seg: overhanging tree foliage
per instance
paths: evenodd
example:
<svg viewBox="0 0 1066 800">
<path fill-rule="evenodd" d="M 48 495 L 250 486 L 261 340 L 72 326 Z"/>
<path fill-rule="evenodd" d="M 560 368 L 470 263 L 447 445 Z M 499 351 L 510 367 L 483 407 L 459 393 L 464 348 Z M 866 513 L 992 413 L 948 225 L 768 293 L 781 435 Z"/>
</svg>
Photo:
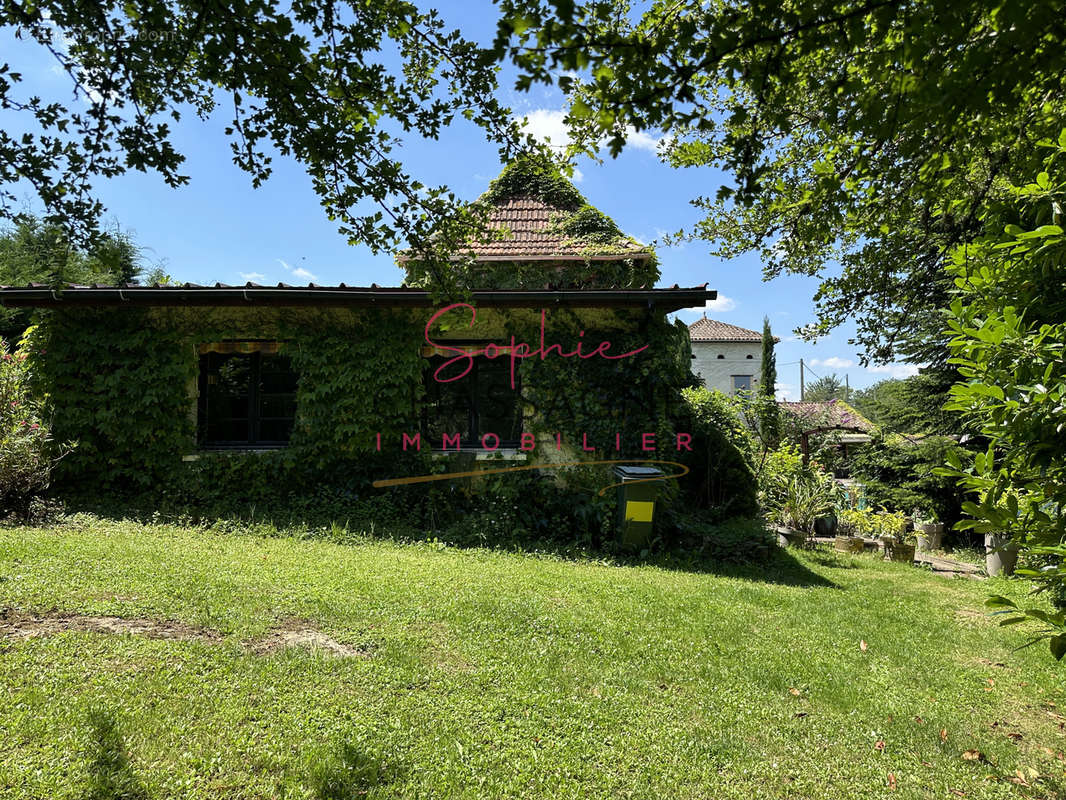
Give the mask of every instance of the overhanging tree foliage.
<svg viewBox="0 0 1066 800">
<path fill-rule="evenodd" d="M 30 185 L 46 209 L 45 223 L 64 226 L 76 241 L 95 234 L 102 209 L 92 183 L 132 170 L 156 172 L 170 187 L 188 183 L 170 125 L 189 115 L 226 114 L 233 159 L 257 187 L 270 176 L 274 154 L 295 158 L 305 166 L 326 213 L 353 242 L 389 249 L 405 238 L 416 247 L 446 252 L 467 236 L 473 220 L 445 187 L 426 187 L 405 170 L 395 151 L 405 134 L 433 139 L 458 117 L 467 119 L 508 152 L 519 140 L 516 123 L 492 95 L 496 85 L 494 56 L 445 26 L 439 14 L 399 0 L 374 3 L 258 0 L 227 7 L 195 0 L 85 3 L 74 0 L 49 0 L 0 5 L 0 24 L 20 38 L 33 41 L 50 52 L 69 79 L 76 99 L 40 97 L 23 90 L 23 76 L 16 65 L 0 62 L 0 106 L 22 125 L 0 132 L 0 215 L 13 218 L 18 187 Z"/>
<path fill-rule="evenodd" d="M 815 0 L 786 4 L 739 0 L 656 0 L 641 16 L 625 13 L 620 3 L 559 0 L 506 0 L 497 44 L 522 70 L 519 87 L 551 82 L 572 94 L 569 118 L 580 148 L 595 150 L 607 138 L 611 153 L 618 153 L 632 129 L 668 132 L 667 160 L 678 166 L 714 165 L 733 173 L 735 184 L 694 202 L 707 214 L 691 233 L 712 242 L 716 253 L 727 256 L 752 249 L 760 253 L 768 278 L 786 272 L 824 276 L 816 297 L 819 333 L 853 317 L 858 323 L 857 342 L 874 362 L 903 356 L 922 361 L 944 360 L 941 332 L 951 285 L 942 272 L 947 251 L 979 234 L 981 212 L 1008 180 L 1033 173 L 1036 140 L 1057 134 L 1066 109 L 1066 20 L 1058 3 L 993 0 L 960 3 L 943 0 Z M 835 261 L 842 266 L 839 276 L 824 272 Z"/>
<path fill-rule="evenodd" d="M 1066 594 L 1066 421 L 1066 241 L 1063 210 L 1066 205 L 1066 134 L 1063 130 L 1047 159 L 1034 181 L 1012 186 L 1007 200 L 985 214 L 986 236 L 955 252 L 951 270 L 958 295 L 951 305 L 951 352 L 963 380 L 951 389 L 952 403 L 990 440 L 987 452 L 978 454 L 971 470 L 956 459 L 944 473 L 957 477 L 964 488 L 979 494 L 979 501 L 963 504 L 971 518 L 961 524 L 983 533 L 1007 532 L 1031 555 L 1044 562 L 1021 571 L 1049 590 L 1062 608 Z M 1066 611 L 1050 613 L 1038 608 L 1026 611 L 1029 617 L 1040 622 L 1056 659 L 1066 655 Z M 995 606 L 1013 612 L 1015 604 L 1003 598 L 993 598 Z"/>
</svg>

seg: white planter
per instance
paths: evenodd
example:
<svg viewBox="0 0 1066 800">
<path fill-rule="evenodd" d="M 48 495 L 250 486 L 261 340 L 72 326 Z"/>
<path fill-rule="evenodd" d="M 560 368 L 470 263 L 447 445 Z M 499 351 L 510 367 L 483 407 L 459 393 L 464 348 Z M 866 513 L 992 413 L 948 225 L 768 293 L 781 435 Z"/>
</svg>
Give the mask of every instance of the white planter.
<svg viewBox="0 0 1066 800">
<path fill-rule="evenodd" d="M 992 534 L 985 534 L 986 569 L 988 576 L 995 576 L 1001 575 L 1008 576 L 1013 575 L 1018 555 L 1018 544 L 1012 544 L 1010 535 L 1000 533 Z"/>
<path fill-rule="evenodd" d="M 921 526 L 920 532 L 916 534 L 917 548 L 920 551 L 927 552 L 941 549 L 944 530 L 944 525 L 941 523 L 926 523 Z"/>
</svg>

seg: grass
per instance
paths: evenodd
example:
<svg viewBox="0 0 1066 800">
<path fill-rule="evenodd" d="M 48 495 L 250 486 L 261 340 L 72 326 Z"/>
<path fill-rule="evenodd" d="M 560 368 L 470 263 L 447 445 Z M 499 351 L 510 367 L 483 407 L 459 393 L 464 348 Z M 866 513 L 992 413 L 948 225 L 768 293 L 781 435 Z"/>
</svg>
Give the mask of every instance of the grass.
<svg viewBox="0 0 1066 800">
<path fill-rule="evenodd" d="M 981 605 L 989 591 L 1020 596 L 1017 582 L 949 580 L 916 568 L 827 553 L 785 554 L 766 568 L 687 571 L 364 539 L 349 544 L 216 534 L 191 528 L 104 521 L 82 516 L 59 528 L 0 528 L 0 608 L 10 621 L 18 612 L 67 613 L 163 621 L 205 634 L 173 639 L 70 628 L 31 638 L 0 638 L 0 798 L 668 797 L 673 798 L 1056 797 L 1064 790 L 1063 671 L 1041 647 L 1014 652 L 1025 632 L 991 624 Z M 354 658 L 300 645 L 265 651 L 255 645 L 296 621 L 352 649 Z"/>
</svg>

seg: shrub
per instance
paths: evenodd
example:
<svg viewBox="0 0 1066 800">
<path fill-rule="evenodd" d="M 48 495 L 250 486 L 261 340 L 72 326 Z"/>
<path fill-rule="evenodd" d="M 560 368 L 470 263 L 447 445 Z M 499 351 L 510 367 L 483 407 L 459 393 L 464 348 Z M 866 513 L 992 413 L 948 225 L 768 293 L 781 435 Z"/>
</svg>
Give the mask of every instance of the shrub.
<svg viewBox="0 0 1066 800">
<path fill-rule="evenodd" d="M 41 405 L 28 389 L 28 370 L 25 351 L 11 352 L 6 342 L 0 338 L 0 514 L 16 513 L 24 518 L 28 515 L 33 498 L 49 486 L 54 464 L 72 449 L 73 445 L 55 443 L 41 414 Z"/>
<path fill-rule="evenodd" d="M 875 511 L 870 509 L 846 509 L 838 512 L 839 529 L 842 535 L 854 535 L 870 538 L 880 538 L 892 536 L 902 536 L 906 522 L 906 518 L 902 512 Z"/>
<path fill-rule="evenodd" d="M 793 529 L 809 533 L 813 530 L 814 520 L 831 512 L 842 502 L 841 492 L 831 476 L 812 465 L 804 465 L 797 449 L 793 446 L 786 446 L 767 454 L 759 475 L 760 504 L 765 514 L 770 518 Z"/>
<path fill-rule="evenodd" d="M 751 432 L 743 422 L 731 399 L 719 392 L 699 387 L 682 390 L 686 418 L 679 429 L 686 425 L 691 432 L 693 452 L 686 459 L 692 473 L 686 479 L 688 499 L 694 507 L 711 511 L 713 520 L 755 516 L 759 507 L 754 466 L 755 442 Z"/>
</svg>

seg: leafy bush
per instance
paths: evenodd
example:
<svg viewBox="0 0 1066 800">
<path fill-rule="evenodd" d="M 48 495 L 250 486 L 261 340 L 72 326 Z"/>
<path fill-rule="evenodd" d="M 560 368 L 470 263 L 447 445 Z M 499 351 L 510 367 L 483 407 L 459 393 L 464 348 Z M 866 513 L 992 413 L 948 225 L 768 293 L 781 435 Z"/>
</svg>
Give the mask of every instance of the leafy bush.
<svg viewBox="0 0 1066 800">
<path fill-rule="evenodd" d="M 870 509 L 845 509 L 838 512 L 838 529 L 842 535 L 854 535 L 869 538 L 897 537 L 902 536 L 906 523 L 906 518 L 902 512 L 875 511 Z"/>
<path fill-rule="evenodd" d="M 685 480 L 688 487 L 688 499 L 694 507 L 711 511 L 715 520 L 737 517 L 754 517 L 758 509 L 758 501 L 754 459 L 756 445 L 751 431 L 743 422 L 732 400 L 719 392 L 699 387 L 682 390 L 686 419 L 678 425 L 681 430 L 686 424 L 692 435 L 693 452 L 685 457 L 691 473 Z"/>
<path fill-rule="evenodd" d="M 988 451 L 976 455 L 971 466 L 953 456 L 944 474 L 958 480 L 978 498 L 962 505 L 969 518 L 959 524 L 980 533 L 1008 532 L 1026 555 L 1044 559 L 1046 567 L 1018 571 L 1055 596 L 1066 586 L 1066 379 L 1063 350 L 1066 339 L 1066 234 L 1061 213 L 1066 200 L 1066 130 L 1061 131 L 1057 142 L 1041 142 L 1049 154 L 1032 184 L 1008 186 L 1002 201 L 991 205 L 983 219 L 985 236 L 956 250 L 948 268 L 957 289 L 948 317 L 952 360 L 964 380 L 952 387 L 950 409 L 960 413 L 989 440 Z M 1066 657 L 1066 619 L 1061 611 L 1051 615 L 1036 607 L 1004 620 L 1008 623 L 1027 617 L 1041 625 L 1036 638 L 1046 638 L 1055 659 Z M 1013 603 L 992 598 L 1001 610 L 1014 612 Z"/>
<path fill-rule="evenodd" d="M 795 530 L 812 533 L 815 519 L 833 511 L 841 501 L 841 492 L 831 476 L 823 472 L 815 466 L 803 464 L 802 457 L 794 446 L 786 446 L 767 454 L 759 476 L 760 503 L 765 514 L 772 519 Z"/>
<path fill-rule="evenodd" d="M 49 487 L 53 467 L 57 461 L 72 449 L 73 445 L 55 443 L 41 413 L 41 403 L 29 392 L 26 353 L 22 350 L 11 352 L 6 342 L 0 338 L 0 514 L 16 513 L 25 518 L 29 514 L 32 498 Z"/>
</svg>

